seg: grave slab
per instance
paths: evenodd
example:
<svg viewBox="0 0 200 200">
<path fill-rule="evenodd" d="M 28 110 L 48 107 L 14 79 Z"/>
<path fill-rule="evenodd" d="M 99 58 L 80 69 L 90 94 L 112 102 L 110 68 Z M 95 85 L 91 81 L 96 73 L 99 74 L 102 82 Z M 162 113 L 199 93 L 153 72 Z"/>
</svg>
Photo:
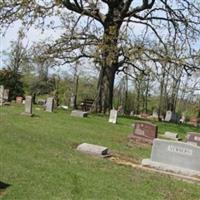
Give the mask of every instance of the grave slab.
<svg viewBox="0 0 200 200">
<path fill-rule="evenodd" d="M 108 148 L 103 146 L 91 144 L 85 143 L 81 143 L 83 144 L 78 145 L 77 150 L 84 153 L 97 156 L 104 157 L 110 156 L 110 153 Z"/>
<path fill-rule="evenodd" d="M 76 117 L 78 117 L 83 118 L 88 116 L 88 112 L 84 112 L 79 110 L 74 110 L 71 112 L 71 116 Z"/>
</svg>

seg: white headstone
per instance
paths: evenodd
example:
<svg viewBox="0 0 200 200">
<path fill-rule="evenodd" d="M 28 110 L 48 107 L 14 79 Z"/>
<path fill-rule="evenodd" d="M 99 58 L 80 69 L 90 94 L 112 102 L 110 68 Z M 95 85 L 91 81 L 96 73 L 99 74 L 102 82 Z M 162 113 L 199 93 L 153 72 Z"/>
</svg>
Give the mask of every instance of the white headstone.
<svg viewBox="0 0 200 200">
<path fill-rule="evenodd" d="M 26 96 L 25 99 L 25 112 L 21 114 L 24 114 L 22 115 L 32 116 L 32 96 Z"/>
<path fill-rule="evenodd" d="M 49 112 L 53 112 L 54 106 L 54 98 L 53 97 L 49 97 L 48 99 L 47 97 L 46 107 L 46 111 Z"/>
<path fill-rule="evenodd" d="M 0 85 L 0 106 L 3 106 L 4 96 L 4 86 L 2 85 Z"/>
<path fill-rule="evenodd" d="M 110 111 L 109 122 L 112 123 L 116 124 L 117 122 L 117 117 L 118 111 L 114 109 L 113 109 Z"/>
</svg>

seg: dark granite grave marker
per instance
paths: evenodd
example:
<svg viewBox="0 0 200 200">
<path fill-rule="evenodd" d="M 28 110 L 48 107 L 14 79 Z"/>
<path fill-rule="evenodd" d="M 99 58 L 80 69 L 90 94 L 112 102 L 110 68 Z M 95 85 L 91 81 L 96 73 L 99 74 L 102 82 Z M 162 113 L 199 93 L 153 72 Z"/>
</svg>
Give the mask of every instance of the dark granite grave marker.
<svg viewBox="0 0 200 200">
<path fill-rule="evenodd" d="M 141 142 L 146 143 L 152 144 L 154 139 L 157 138 L 157 128 L 158 130 L 157 126 L 151 123 L 145 122 L 136 122 L 134 126 L 134 130 L 133 134 L 129 135 L 129 139 L 133 139 L 133 140 Z"/>
<path fill-rule="evenodd" d="M 187 142 L 195 145 L 200 146 L 200 133 L 190 132 L 189 131 L 186 137 L 186 140 Z"/>
</svg>

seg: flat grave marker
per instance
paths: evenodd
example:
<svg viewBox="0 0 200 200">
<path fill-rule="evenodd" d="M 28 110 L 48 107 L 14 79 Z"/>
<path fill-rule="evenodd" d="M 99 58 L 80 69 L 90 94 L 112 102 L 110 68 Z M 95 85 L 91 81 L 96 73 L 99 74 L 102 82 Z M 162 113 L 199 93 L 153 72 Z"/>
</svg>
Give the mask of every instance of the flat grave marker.
<svg viewBox="0 0 200 200">
<path fill-rule="evenodd" d="M 79 110 L 74 110 L 71 112 L 71 116 L 76 117 L 84 118 L 88 116 L 88 112 L 84 112 Z"/>
</svg>

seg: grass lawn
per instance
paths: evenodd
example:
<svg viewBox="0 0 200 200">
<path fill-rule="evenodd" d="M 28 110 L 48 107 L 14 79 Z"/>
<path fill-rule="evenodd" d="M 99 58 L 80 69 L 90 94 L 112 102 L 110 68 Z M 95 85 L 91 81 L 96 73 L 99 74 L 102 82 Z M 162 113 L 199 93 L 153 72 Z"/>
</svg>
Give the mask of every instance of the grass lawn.
<svg viewBox="0 0 200 200">
<path fill-rule="evenodd" d="M 128 145 L 127 137 L 132 131 L 131 124 L 135 121 L 130 118 L 119 118 L 119 123 L 115 125 L 107 122 L 107 117 L 97 116 L 90 116 L 84 119 L 71 117 L 69 112 L 63 111 L 58 111 L 54 113 L 48 113 L 41 110 L 40 111 L 33 109 L 36 116 L 32 118 L 20 115 L 23 110 L 23 106 L 13 105 L 9 107 L 0 107 L 0 181 L 11 185 L 2 194 L 0 191 L 0 199 L 7 200 L 111 200 L 200 200 L 200 185 L 183 182 L 168 176 L 136 169 L 126 166 L 118 165 L 111 161 L 82 154 L 77 152 L 75 148 L 77 144 L 85 142 L 107 146 L 114 152 L 138 161 L 139 162 L 144 158 L 150 158 L 151 147 L 142 145 Z M 163 134 L 166 130 L 180 133 L 181 138 L 185 136 L 187 131 L 195 131 L 200 132 L 200 128 L 195 128 L 190 126 L 167 123 L 161 123 L 157 122 L 159 129 L 159 134 Z"/>
</svg>

